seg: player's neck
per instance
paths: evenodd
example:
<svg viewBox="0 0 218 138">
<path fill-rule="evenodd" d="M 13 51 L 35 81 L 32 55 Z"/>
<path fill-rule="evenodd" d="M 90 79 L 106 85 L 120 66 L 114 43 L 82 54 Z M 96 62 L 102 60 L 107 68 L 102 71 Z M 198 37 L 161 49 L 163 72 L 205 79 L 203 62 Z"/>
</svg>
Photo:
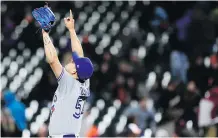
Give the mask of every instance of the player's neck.
<svg viewBox="0 0 218 138">
<path fill-rule="evenodd" d="M 73 78 L 77 80 L 81 83 L 82 83 L 86 82 L 84 80 L 80 80 L 76 72 L 75 74 L 70 73 L 71 76 L 73 76 Z"/>
<path fill-rule="evenodd" d="M 68 72 L 74 79 L 78 79 L 78 77 L 77 73 L 74 73 Z"/>
</svg>

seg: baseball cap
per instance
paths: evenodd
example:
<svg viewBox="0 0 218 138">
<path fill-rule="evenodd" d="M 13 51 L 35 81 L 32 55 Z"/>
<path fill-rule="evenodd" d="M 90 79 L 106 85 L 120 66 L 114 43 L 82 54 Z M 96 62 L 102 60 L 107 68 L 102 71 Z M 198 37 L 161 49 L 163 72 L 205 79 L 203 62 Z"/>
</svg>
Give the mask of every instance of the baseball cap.
<svg viewBox="0 0 218 138">
<path fill-rule="evenodd" d="M 77 53 L 75 52 L 73 52 L 72 55 L 76 68 L 79 79 L 85 80 L 86 79 L 90 78 L 92 75 L 94 70 L 93 65 L 90 59 L 86 57 L 79 57 Z"/>
</svg>

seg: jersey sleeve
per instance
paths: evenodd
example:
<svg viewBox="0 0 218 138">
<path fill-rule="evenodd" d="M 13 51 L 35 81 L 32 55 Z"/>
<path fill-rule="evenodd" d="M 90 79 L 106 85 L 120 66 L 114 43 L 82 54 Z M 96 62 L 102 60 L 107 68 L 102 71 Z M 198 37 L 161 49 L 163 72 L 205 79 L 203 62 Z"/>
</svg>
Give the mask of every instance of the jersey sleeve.
<svg viewBox="0 0 218 138">
<path fill-rule="evenodd" d="M 62 71 L 59 77 L 57 78 L 58 84 L 61 83 L 62 80 L 65 80 L 61 78 L 66 78 L 62 76 L 66 76 L 63 74 L 66 74 L 66 69 L 65 71 L 64 67 L 62 67 Z"/>
</svg>

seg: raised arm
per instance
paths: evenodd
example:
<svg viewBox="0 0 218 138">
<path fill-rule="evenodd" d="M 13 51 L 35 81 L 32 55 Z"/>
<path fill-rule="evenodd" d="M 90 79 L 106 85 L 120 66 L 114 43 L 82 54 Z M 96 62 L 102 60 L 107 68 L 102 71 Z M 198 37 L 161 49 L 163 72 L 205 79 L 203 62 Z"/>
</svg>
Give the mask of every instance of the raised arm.
<svg viewBox="0 0 218 138">
<path fill-rule="evenodd" d="M 43 36 L 44 48 L 47 61 L 50 65 L 57 79 L 59 77 L 62 71 L 62 66 L 58 58 L 57 52 L 50 38 L 48 33 L 43 30 L 42 31 Z"/>
<path fill-rule="evenodd" d="M 70 11 L 70 16 L 66 18 L 64 18 L 65 24 L 68 29 L 70 33 L 71 41 L 71 46 L 72 52 L 77 52 L 77 53 L 80 57 L 84 57 L 84 55 L 82 47 L 80 42 L 77 36 L 74 26 L 74 21 L 71 9 Z"/>
</svg>

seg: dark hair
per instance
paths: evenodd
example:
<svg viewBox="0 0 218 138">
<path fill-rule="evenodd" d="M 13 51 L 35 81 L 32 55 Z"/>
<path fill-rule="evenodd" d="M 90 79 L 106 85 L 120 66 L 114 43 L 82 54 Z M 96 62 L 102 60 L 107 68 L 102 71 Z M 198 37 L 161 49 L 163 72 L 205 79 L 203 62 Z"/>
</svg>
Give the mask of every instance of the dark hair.
<svg viewBox="0 0 218 138">
<path fill-rule="evenodd" d="M 86 82 L 84 81 L 88 79 L 80 79 L 81 78 L 77 79 L 80 83 L 83 83 Z"/>
</svg>

